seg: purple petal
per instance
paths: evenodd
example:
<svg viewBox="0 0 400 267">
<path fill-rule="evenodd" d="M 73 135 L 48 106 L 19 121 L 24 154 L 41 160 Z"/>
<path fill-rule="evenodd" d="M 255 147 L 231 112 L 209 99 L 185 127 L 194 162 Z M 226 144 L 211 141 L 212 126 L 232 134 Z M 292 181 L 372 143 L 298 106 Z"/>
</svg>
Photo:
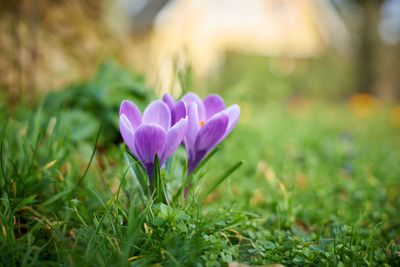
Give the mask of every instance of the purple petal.
<svg viewBox="0 0 400 267">
<path fill-rule="evenodd" d="M 182 97 L 182 101 L 186 104 L 186 107 L 189 107 L 192 102 L 194 102 L 197 104 L 198 112 L 198 116 L 199 120 L 203 120 L 203 122 L 206 118 L 205 117 L 205 108 L 203 102 L 197 94 L 190 92 L 189 92 Z"/>
<path fill-rule="evenodd" d="M 230 106 L 225 110 L 225 111 L 229 118 L 229 122 L 227 128 L 227 129 L 224 135 L 221 139 L 221 140 L 225 138 L 232 130 L 235 126 L 239 118 L 240 114 L 240 109 L 239 105 L 235 104 Z"/>
<path fill-rule="evenodd" d="M 132 102 L 128 100 L 123 100 L 121 104 L 119 112 L 119 116 L 122 116 L 120 115 L 125 114 L 125 115 L 131 124 L 133 132 L 142 122 L 142 118 L 141 113 L 138 107 Z"/>
<path fill-rule="evenodd" d="M 134 131 L 132 125 L 129 120 L 125 114 L 122 114 L 119 119 L 119 126 L 122 137 L 129 149 L 137 156 L 137 153 L 134 144 Z"/>
<path fill-rule="evenodd" d="M 163 102 L 167 104 L 171 111 L 174 109 L 175 101 L 172 96 L 168 93 L 165 93 L 163 97 Z"/>
<path fill-rule="evenodd" d="M 197 105 L 194 101 L 189 107 L 188 110 L 188 129 L 186 135 L 184 139 L 184 144 L 188 152 L 189 156 L 190 157 L 195 147 L 194 148 L 196 137 L 200 129 L 200 124 L 199 122 Z"/>
<path fill-rule="evenodd" d="M 186 117 L 186 106 L 184 102 L 183 101 L 179 101 L 175 103 L 173 114 L 173 120 L 172 125 L 179 121 L 181 119 Z"/>
<path fill-rule="evenodd" d="M 162 155 L 160 159 L 160 165 L 164 165 L 163 164 L 172 154 L 178 147 L 182 141 L 182 140 L 186 134 L 187 130 L 188 123 L 188 119 L 187 117 L 185 118 L 180 120 L 172 127 L 168 130 L 166 137 L 166 141 L 164 153 Z"/>
<path fill-rule="evenodd" d="M 156 124 L 143 124 L 138 127 L 134 134 L 134 143 L 137 154 L 139 160 L 143 161 L 144 166 L 154 162 L 155 154 L 162 155 L 165 147 L 166 138 L 166 134 L 163 128 Z"/>
<path fill-rule="evenodd" d="M 161 101 L 157 100 L 150 103 L 148 107 L 145 110 L 143 116 L 143 123 L 154 123 L 159 125 L 166 131 L 167 131 L 171 124 L 171 113 L 167 105 Z"/>
<path fill-rule="evenodd" d="M 181 119 L 186 117 L 186 107 L 184 102 L 182 101 L 175 102 L 175 101 L 172 96 L 168 93 L 165 93 L 163 97 L 163 102 L 167 104 L 171 112 L 171 126 L 172 126 Z"/>
<path fill-rule="evenodd" d="M 201 128 L 197 136 L 195 143 L 195 150 L 200 151 L 204 150 L 208 151 L 216 145 L 221 139 L 226 131 L 228 125 L 229 119 L 228 115 L 224 111 L 216 114 L 207 121 Z"/>
<path fill-rule="evenodd" d="M 203 102 L 205 107 L 205 111 L 206 119 L 207 120 L 215 114 L 225 109 L 225 104 L 223 100 L 219 95 L 215 94 L 211 94 L 204 98 Z"/>
</svg>

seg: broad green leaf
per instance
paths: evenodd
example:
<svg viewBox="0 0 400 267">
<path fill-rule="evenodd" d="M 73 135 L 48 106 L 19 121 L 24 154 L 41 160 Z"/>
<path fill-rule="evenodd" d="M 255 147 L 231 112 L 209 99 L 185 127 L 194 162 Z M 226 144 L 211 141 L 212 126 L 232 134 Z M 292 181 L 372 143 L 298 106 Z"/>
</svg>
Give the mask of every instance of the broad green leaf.
<svg viewBox="0 0 400 267">
<path fill-rule="evenodd" d="M 186 225 L 182 222 L 181 222 L 176 225 L 178 229 L 182 232 L 187 232 L 188 230 Z"/>
<path fill-rule="evenodd" d="M 160 217 L 155 217 L 152 221 L 153 225 L 158 226 L 162 226 L 164 224 L 165 220 L 164 218 Z"/>
<path fill-rule="evenodd" d="M 155 203 L 168 203 L 167 198 L 165 193 L 165 189 L 162 178 L 161 173 L 159 162 L 159 159 L 157 153 L 156 153 L 154 161 L 153 170 L 153 182 L 152 186 L 153 194 L 155 197 Z"/>
</svg>

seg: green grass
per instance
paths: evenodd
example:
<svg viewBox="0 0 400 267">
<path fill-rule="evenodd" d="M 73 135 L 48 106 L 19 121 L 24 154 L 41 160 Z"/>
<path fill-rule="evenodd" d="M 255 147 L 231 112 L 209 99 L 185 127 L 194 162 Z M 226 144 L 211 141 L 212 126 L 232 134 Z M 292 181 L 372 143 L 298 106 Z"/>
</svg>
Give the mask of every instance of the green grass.
<svg viewBox="0 0 400 267">
<path fill-rule="evenodd" d="M 239 86 L 232 90 L 220 90 L 227 103 L 239 103 L 242 108 L 241 118 L 236 128 L 219 149 L 200 170 L 194 181 L 194 189 L 186 201 L 181 198 L 165 204 L 153 202 L 141 193 L 139 184 L 132 174 L 129 163 L 135 164 L 126 153 L 117 129 L 119 99 L 112 99 L 108 96 L 122 91 L 142 107 L 151 99 L 140 79 L 112 65 L 106 65 L 101 75 L 91 81 L 81 83 L 49 96 L 33 109 L 20 105 L 10 110 L 5 104 L 0 106 L 0 265 L 9 266 L 49 265 L 88 266 L 118 266 L 131 265 L 147 266 L 158 263 L 167 266 L 224 266 L 233 261 L 255 265 L 278 263 L 289 266 L 400 266 L 400 131 L 389 124 L 389 107 L 379 106 L 369 117 L 361 118 L 354 115 L 347 105 L 310 100 L 308 106 L 290 106 L 287 101 L 276 100 L 249 102 L 237 97 L 244 88 Z M 168 192 L 177 192 L 181 184 L 185 161 L 185 150 L 180 148 L 166 170 L 162 169 L 160 173 Z M 242 159 L 244 164 L 225 181 L 223 174 Z M 96 138 L 101 124 L 100 138 Z"/>
</svg>

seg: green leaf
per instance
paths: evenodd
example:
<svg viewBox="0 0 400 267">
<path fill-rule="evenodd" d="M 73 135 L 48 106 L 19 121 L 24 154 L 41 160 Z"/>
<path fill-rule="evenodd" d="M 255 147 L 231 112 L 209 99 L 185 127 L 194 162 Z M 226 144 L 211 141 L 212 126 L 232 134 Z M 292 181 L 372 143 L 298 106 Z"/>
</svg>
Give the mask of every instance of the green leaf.
<svg viewBox="0 0 400 267">
<path fill-rule="evenodd" d="M 191 218 L 190 215 L 189 215 L 183 211 L 181 210 L 179 211 L 178 212 L 175 217 L 178 221 L 180 219 L 184 220 L 187 220 Z"/>
<path fill-rule="evenodd" d="M 155 203 L 163 203 L 168 204 L 167 198 L 165 192 L 165 188 L 162 180 L 160 167 L 159 163 L 159 159 L 157 154 L 156 152 L 155 156 L 153 168 L 153 182 L 152 186 L 153 194 L 155 194 Z"/>
<path fill-rule="evenodd" d="M 162 226 L 164 224 L 165 220 L 164 218 L 160 217 L 155 217 L 152 221 L 153 225 L 158 226 Z"/>
<path fill-rule="evenodd" d="M 139 191 L 142 196 L 142 200 L 145 196 L 150 197 L 149 187 L 148 183 L 149 181 L 148 176 L 145 169 L 144 168 L 140 163 L 140 162 L 132 152 L 128 150 L 127 149 L 127 153 L 124 155 L 126 160 L 128 161 L 130 169 L 131 170 L 134 177 L 138 183 L 139 185 Z M 129 155 L 130 157 L 126 156 Z"/>
<path fill-rule="evenodd" d="M 188 230 L 186 226 L 183 222 L 181 222 L 176 225 L 178 229 L 182 232 L 187 232 Z"/>
<path fill-rule="evenodd" d="M 269 241 L 265 241 L 260 243 L 262 244 L 264 248 L 271 250 L 276 248 L 276 246 L 273 242 Z"/>
<path fill-rule="evenodd" d="M 169 215 L 170 214 L 173 212 L 173 209 L 170 207 L 162 203 L 160 204 L 160 208 L 161 216 L 162 214 L 164 218 L 167 218 Z"/>
</svg>

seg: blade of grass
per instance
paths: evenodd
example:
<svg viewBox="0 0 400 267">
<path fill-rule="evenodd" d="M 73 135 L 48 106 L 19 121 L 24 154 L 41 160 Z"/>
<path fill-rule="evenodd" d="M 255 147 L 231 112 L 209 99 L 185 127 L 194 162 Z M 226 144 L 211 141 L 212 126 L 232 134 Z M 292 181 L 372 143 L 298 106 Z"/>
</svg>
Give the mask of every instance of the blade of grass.
<svg viewBox="0 0 400 267">
<path fill-rule="evenodd" d="M 96 151 L 99 138 L 101 131 L 101 127 L 100 127 L 97 134 L 95 141 L 94 147 L 88 164 L 83 175 L 79 180 L 76 187 L 78 188 L 82 185 L 81 184 L 86 176 L 88 172 L 90 166 L 94 157 Z"/>
<path fill-rule="evenodd" d="M 88 243 L 88 248 L 86 252 L 87 255 L 89 252 L 94 239 L 98 234 L 101 226 L 102 226 L 104 220 L 109 214 L 112 206 L 117 199 L 119 195 L 121 187 L 124 181 L 126 176 L 123 176 L 123 177 L 120 182 L 119 186 L 116 193 L 112 196 L 111 200 L 107 206 L 106 207 L 100 197 L 98 197 L 100 201 L 106 209 L 106 210 L 101 217 L 99 222 L 95 230 Z M 97 195 L 94 190 L 90 189 L 96 195 Z"/>
<path fill-rule="evenodd" d="M 68 194 L 72 191 L 71 189 L 67 189 L 67 190 L 62 191 L 56 194 L 50 198 L 46 201 L 41 204 L 44 206 L 46 206 L 54 202 L 60 198 Z"/>
<path fill-rule="evenodd" d="M 5 172 L 5 168 L 3 164 L 4 164 L 3 159 L 3 141 L 1 141 L 0 146 L 0 165 L 2 173 L 3 180 L 4 182 L 6 181 L 6 177 L 7 177 Z"/>
<path fill-rule="evenodd" d="M 38 136 L 34 151 L 30 167 L 29 168 L 28 174 L 30 174 L 33 168 L 35 160 L 36 160 L 37 153 L 38 151 L 39 145 L 41 138 L 41 136 L 39 132 Z"/>
<path fill-rule="evenodd" d="M 130 169 L 135 180 L 137 184 L 140 188 L 141 195 L 144 197 L 146 196 L 147 198 L 151 196 L 150 195 L 148 183 L 148 177 L 145 170 L 138 159 L 128 150 L 127 151 L 124 156 L 126 160 L 129 164 Z M 128 155 L 135 160 L 133 161 L 126 155 Z"/>
<path fill-rule="evenodd" d="M 20 208 L 31 203 L 36 197 L 38 195 L 34 195 L 30 196 L 24 199 L 19 203 L 18 204 L 15 208 L 14 210 L 16 211 Z"/>
<path fill-rule="evenodd" d="M 216 146 L 210 153 L 208 153 L 206 157 L 201 160 L 200 162 L 192 172 L 192 173 L 187 176 L 186 179 L 184 178 L 181 180 L 183 181 L 181 186 L 175 194 L 172 199 L 172 203 L 175 203 L 178 199 L 181 194 L 182 196 L 182 194 L 184 190 L 191 182 L 193 178 L 197 173 L 211 158 L 220 148 L 220 146 Z M 187 162 L 186 162 L 184 170 L 187 171 Z M 185 172 L 184 171 L 183 178 L 185 174 Z"/>
<path fill-rule="evenodd" d="M 202 203 L 207 196 L 212 192 L 227 178 L 243 164 L 243 161 L 239 161 L 239 162 L 235 164 L 231 167 L 224 173 L 213 182 L 207 189 L 207 190 L 202 193 L 199 197 L 199 202 Z"/>
<path fill-rule="evenodd" d="M 192 172 L 194 174 L 198 172 L 214 155 L 214 154 L 220 150 L 221 146 L 219 145 L 212 150 L 203 158 Z"/>
</svg>

